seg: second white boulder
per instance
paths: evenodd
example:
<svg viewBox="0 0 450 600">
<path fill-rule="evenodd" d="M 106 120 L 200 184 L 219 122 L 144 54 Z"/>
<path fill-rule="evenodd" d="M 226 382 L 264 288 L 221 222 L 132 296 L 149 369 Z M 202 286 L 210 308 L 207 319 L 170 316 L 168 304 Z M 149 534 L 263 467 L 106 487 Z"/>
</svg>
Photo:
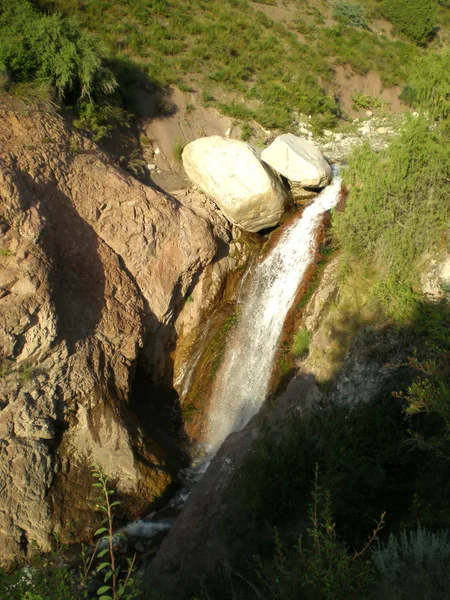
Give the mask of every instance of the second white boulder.
<svg viewBox="0 0 450 600">
<path fill-rule="evenodd" d="M 320 188 L 325 186 L 329 183 L 331 176 L 331 167 L 321 152 L 314 144 L 303 138 L 290 134 L 285 134 L 276 138 L 272 144 L 261 153 L 261 159 L 267 164 L 290 181 L 294 193 L 296 185 L 305 188 Z"/>
</svg>

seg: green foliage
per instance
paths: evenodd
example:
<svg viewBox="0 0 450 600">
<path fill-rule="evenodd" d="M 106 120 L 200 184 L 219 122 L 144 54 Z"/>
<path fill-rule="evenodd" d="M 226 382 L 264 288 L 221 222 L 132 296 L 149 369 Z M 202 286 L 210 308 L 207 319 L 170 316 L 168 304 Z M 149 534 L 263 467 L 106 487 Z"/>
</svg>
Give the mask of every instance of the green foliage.
<svg viewBox="0 0 450 600">
<path fill-rule="evenodd" d="M 174 159 L 178 162 L 181 162 L 182 158 L 183 148 L 184 150 L 184 145 L 180 137 L 175 144 L 174 147 L 173 151 L 173 155 Z"/>
<path fill-rule="evenodd" d="M 74 127 L 92 132 L 94 141 L 99 141 L 109 133 L 115 126 L 130 127 L 131 114 L 118 105 L 110 102 L 100 103 L 91 99 L 87 100 L 82 99 L 77 105 L 78 118 L 74 120 Z"/>
<path fill-rule="evenodd" d="M 92 475 L 97 480 L 92 487 L 100 489 L 100 494 L 97 498 L 97 503 L 96 507 L 104 516 L 101 527 L 93 534 L 106 542 L 107 547 L 98 551 L 96 557 L 104 560 L 96 566 L 96 573 L 103 575 L 103 585 L 97 589 L 97 596 L 101 596 L 99 600 L 116 600 L 122 598 L 126 600 L 131 600 L 136 597 L 137 583 L 133 577 L 134 567 L 136 556 L 127 559 L 127 565 L 125 569 L 121 569 L 116 557 L 114 545 L 114 539 L 119 534 L 114 534 L 113 527 L 113 508 L 121 504 L 121 501 L 111 501 L 111 497 L 114 493 L 113 489 L 109 487 L 109 478 L 98 470 L 93 470 Z M 84 562 L 84 573 L 89 571 L 89 563 Z M 87 580 L 84 576 L 82 583 Z"/>
<path fill-rule="evenodd" d="M 241 139 L 244 141 L 248 141 L 254 133 L 253 130 L 252 126 L 248 122 L 244 122 L 242 126 L 241 135 Z"/>
<path fill-rule="evenodd" d="M 407 84 L 402 87 L 401 93 L 399 95 L 399 99 L 408 105 L 412 107 L 416 106 L 417 100 L 417 93 L 414 87 L 409 84 Z"/>
<path fill-rule="evenodd" d="M 363 7 L 359 4 L 353 4 L 343 1 L 338 1 L 333 4 L 333 18 L 343 24 L 364 29 L 370 29 L 366 17 Z"/>
<path fill-rule="evenodd" d="M 355 90 L 352 96 L 352 100 L 354 108 L 359 109 L 375 109 L 384 106 L 384 103 L 376 96 L 368 94 L 364 94 Z"/>
<path fill-rule="evenodd" d="M 27 82 L 31 80 L 40 80 L 52 82 L 60 98 L 69 92 L 74 92 L 77 97 L 90 97 L 94 91 L 105 94 L 111 94 L 117 86 L 116 79 L 110 70 L 105 67 L 106 49 L 99 39 L 82 29 L 77 19 L 56 14 L 40 15 L 27 0 L 16 0 L 15 2 L 3 4 L 0 10 L 0 63 L 11 73 L 14 80 L 20 82 Z"/>
<path fill-rule="evenodd" d="M 76 600 L 81 597 L 77 595 L 73 585 L 72 577 L 67 565 L 64 549 L 56 537 L 55 542 L 55 547 L 49 554 L 42 554 L 34 544 L 30 559 L 29 566 L 24 569 L 17 568 L 9 572 L 0 570 L 0 595 L 3 600 Z"/>
<path fill-rule="evenodd" d="M 397 30 L 414 42 L 420 45 L 425 45 L 435 32 L 436 24 L 436 3 L 432 0 L 383 0 L 381 9 L 383 13 L 394 25 Z"/>
<path fill-rule="evenodd" d="M 239 484 L 242 496 L 242 503 L 256 521 L 268 522 L 271 526 L 278 524 L 293 511 L 306 507 L 311 474 L 318 456 L 314 440 L 317 423 L 312 420 L 307 422 L 295 422 L 283 438 L 283 443 L 278 444 L 269 439 L 259 442 L 255 453 L 247 462 L 240 476 Z"/>
<path fill-rule="evenodd" d="M 345 544 L 340 541 L 336 534 L 336 526 L 332 518 L 330 494 L 326 494 L 323 501 L 318 482 L 318 468 L 317 465 L 314 486 L 313 504 L 310 509 L 310 527 L 307 531 L 311 541 L 309 549 L 303 550 L 300 539 L 300 553 L 302 558 L 304 571 L 304 586 L 307 598 L 329 598 L 346 600 L 356 592 L 361 593 L 367 583 L 367 577 L 370 566 L 370 561 L 366 562 L 363 558 L 370 548 L 383 525 L 385 514 L 384 512 L 375 529 L 361 551 L 351 554 Z"/>
<path fill-rule="evenodd" d="M 449 154 L 447 136 L 441 127 L 431 127 L 424 119 L 411 119 L 385 152 L 376 154 L 367 144 L 358 149 L 349 160 L 349 166 L 344 173 L 345 181 L 352 186 L 344 212 L 335 214 L 333 220 L 333 229 L 340 244 L 350 261 L 364 261 L 377 275 L 376 293 L 384 304 L 388 312 L 401 323 L 413 315 L 417 298 L 413 290 L 418 277 L 417 261 L 423 254 L 440 248 L 444 242 L 450 215 L 450 201 L 448 184 Z"/>
<path fill-rule="evenodd" d="M 309 333 L 306 329 L 302 328 L 295 334 L 292 346 L 291 351 L 295 356 L 304 356 L 308 351 L 309 346 L 311 339 L 311 337 Z"/>
<path fill-rule="evenodd" d="M 19 368 L 18 372 L 20 381 L 23 383 L 27 383 L 33 380 L 35 376 L 36 372 L 36 369 L 30 364 L 22 364 Z"/>
</svg>

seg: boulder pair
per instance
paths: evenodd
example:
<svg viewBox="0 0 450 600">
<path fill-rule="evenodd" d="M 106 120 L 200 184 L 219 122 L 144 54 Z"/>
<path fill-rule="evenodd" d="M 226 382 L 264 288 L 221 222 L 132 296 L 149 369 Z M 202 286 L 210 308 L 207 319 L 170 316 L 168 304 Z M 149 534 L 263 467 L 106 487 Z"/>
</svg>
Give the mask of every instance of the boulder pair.
<svg viewBox="0 0 450 600">
<path fill-rule="evenodd" d="M 331 176 L 331 168 L 320 150 L 307 140 L 288 133 L 280 136 L 258 156 L 258 151 L 242 141 L 232 140 L 219 136 L 214 136 L 197 139 L 186 146 L 183 152 L 182 159 L 185 170 L 190 179 L 204 191 L 219 207 L 230 222 L 247 231 L 255 232 L 277 225 L 280 221 L 286 205 L 292 200 L 291 193 L 295 197 L 306 189 L 321 189 L 329 183 Z M 288 186 L 280 175 L 290 182 Z"/>
</svg>

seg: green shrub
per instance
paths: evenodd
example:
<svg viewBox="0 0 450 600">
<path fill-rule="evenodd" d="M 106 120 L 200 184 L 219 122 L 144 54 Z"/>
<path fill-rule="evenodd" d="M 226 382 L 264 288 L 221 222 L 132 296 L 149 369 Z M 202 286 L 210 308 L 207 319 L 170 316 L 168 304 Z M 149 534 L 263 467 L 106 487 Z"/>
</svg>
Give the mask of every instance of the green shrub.
<svg viewBox="0 0 450 600">
<path fill-rule="evenodd" d="M 414 42 L 420 45 L 425 45 L 434 34 L 436 26 L 436 3 L 432 0 L 383 0 L 381 9 L 384 16 L 392 22 L 397 30 Z"/>
<path fill-rule="evenodd" d="M 373 109 L 380 108 L 386 104 L 376 96 L 369 94 L 364 94 L 355 90 L 352 96 L 353 107 L 357 109 Z"/>
<path fill-rule="evenodd" d="M 204 585 L 200 597 L 205 600 L 220 600 L 226 597 L 235 600 L 297 600 L 301 598 L 305 600 L 347 600 L 351 598 L 367 598 L 372 578 L 369 573 L 371 566 L 370 555 L 372 547 L 384 522 L 384 513 L 376 525 L 371 535 L 367 538 L 360 551 L 354 551 L 337 535 L 335 522 L 332 513 L 330 495 L 321 491 L 318 482 L 318 468 L 316 464 L 312 503 L 309 508 L 309 524 L 304 535 L 299 538 L 298 545 L 284 544 L 276 529 L 273 543 L 265 546 L 274 546 L 272 555 L 265 552 L 237 561 L 236 570 L 227 566 L 208 585 Z"/>
<path fill-rule="evenodd" d="M 364 29 L 370 29 L 366 17 L 363 7 L 359 4 L 352 4 L 344 1 L 340 1 L 333 4 L 333 10 L 332 14 L 334 19 L 343 24 Z"/>
<path fill-rule="evenodd" d="M 36 11 L 27 0 L 17 0 L 10 3 L 4 3 L 0 11 L 0 62 L 11 74 L 15 81 L 24 82 L 35 80 L 49 81 L 55 88 L 60 98 L 70 92 L 74 93 L 76 97 L 90 97 L 94 92 L 106 94 L 111 94 L 118 85 L 113 74 L 105 65 L 106 51 L 99 39 L 82 29 L 77 19 L 56 14 L 43 15 Z"/>
<path fill-rule="evenodd" d="M 249 122 L 245 122 L 242 126 L 241 133 L 241 139 L 244 141 L 248 141 L 252 136 L 254 132 L 252 127 Z"/>
<path fill-rule="evenodd" d="M 402 88 L 401 92 L 399 95 L 399 99 L 403 101 L 406 104 L 412 107 L 415 107 L 418 101 L 416 88 L 410 84 L 405 84 Z"/>
</svg>

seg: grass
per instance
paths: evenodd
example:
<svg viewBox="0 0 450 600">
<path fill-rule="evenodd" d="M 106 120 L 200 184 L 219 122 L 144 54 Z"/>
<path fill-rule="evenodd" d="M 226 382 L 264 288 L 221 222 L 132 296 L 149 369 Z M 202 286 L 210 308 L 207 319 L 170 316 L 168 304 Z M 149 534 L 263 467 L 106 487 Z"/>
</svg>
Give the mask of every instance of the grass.
<svg viewBox="0 0 450 600">
<path fill-rule="evenodd" d="M 356 73 L 367 73 L 370 68 L 376 70 L 386 85 L 402 84 L 418 51 L 411 43 L 394 41 L 371 32 L 339 24 L 331 27 L 325 26 L 323 13 L 317 7 L 299 6 L 298 22 L 312 32 L 316 39 L 315 43 L 303 43 L 287 25 L 273 20 L 245 0 L 222 1 L 180 0 L 175 3 L 164 0 L 142 0 L 135 2 L 105 0 L 99 8 L 98 0 L 84 0 L 82 4 L 73 0 L 41 0 L 40 4 L 78 17 L 92 31 L 96 32 L 115 56 L 114 60 L 131 60 L 143 70 L 149 78 L 163 86 L 175 84 L 186 90 L 191 89 L 193 79 L 203 90 L 202 103 L 213 104 L 230 116 L 246 120 L 254 119 L 265 127 L 289 128 L 294 110 L 328 120 L 328 126 L 332 126 L 340 112 L 339 105 L 332 93 L 334 64 L 348 64 Z M 220 101 L 225 96 L 230 99 Z"/>
<path fill-rule="evenodd" d="M 308 352 L 309 346 L 311 339 L 309 332 L 305 328 L 301 328 L 294 336 L 294 337 L 291 349 L 291 353 L 298 357 L 304 356 Z"/>
<path fill-rule="evenodd" d="M 182 158 L 182 154 L 184 149 L 184 145 L 181 139 L 178 139 L 174 146 L 173 152 L 173 156 L 174 158 L 177 162 L 181 162 Z"/>
<path fill-rule="evenodd" d="M 29 364 L 24 364 L 19 367 L 18 374 L 19 372 L 19 378 L 22 383 L 27 383 L 33 380 L 36 374 L 36 368 Z"/>
</svg>

